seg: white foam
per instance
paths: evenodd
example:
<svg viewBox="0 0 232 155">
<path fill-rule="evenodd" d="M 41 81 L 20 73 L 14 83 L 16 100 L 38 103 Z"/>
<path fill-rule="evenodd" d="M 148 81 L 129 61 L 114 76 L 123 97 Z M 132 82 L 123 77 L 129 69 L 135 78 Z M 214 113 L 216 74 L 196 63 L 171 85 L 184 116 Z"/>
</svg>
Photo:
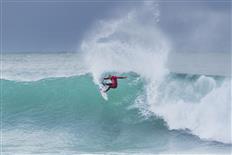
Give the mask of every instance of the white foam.
<svg viewBox="0 0 232 155">
<path fill-rule="evenodd" d="M 193 134 L 197 135 L 201 138 L 210 140 L 214 140 L 226 143 L 231 143 L 231 94 L 230 90 L 231 86 L 231 80 L 226 80 L 222 85 L 218 87 L 215 85 L 215 81 L 210 80 L 205 83 L 212 83 L 206 87 L 206 84 L 201 82 L 202 78 L 198 78 L 200 79 L 193 85 L 193 88 L 201 92 L 190 92 L 191 96 L 199 97 L 198 93 L 201 94 L 207 94 L 202 97 L 200 95 L 200 101 L 196 103 L 194 102 L 187 102 L 183 100 L 174 100 L 170 98 L 164 98 L 160 100 L 157 96 L 152 95 L 153 93 L 157 93 L 157 89 L 151 86 L 150 89 L 147 90 L 149 95 L 148 99 L 150 104 L 150 110 L 156 114 L 164 118 L 168 125 L 170 129 L 189 129 Z M 176 85 L 176 92 L 180 86 Z"/>
</svg>

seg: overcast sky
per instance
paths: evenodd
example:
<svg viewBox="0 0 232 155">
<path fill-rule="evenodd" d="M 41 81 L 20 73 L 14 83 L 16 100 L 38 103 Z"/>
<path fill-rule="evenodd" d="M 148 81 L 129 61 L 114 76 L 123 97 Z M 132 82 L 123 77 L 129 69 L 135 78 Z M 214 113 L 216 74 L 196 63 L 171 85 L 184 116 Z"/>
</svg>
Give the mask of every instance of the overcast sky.
<svg viewBox="0 0 232 155">
<path fill-rule="evenodd" d="M 113 18 L 120 12 L 126 14 L 126 11 L 134 7 L 138 7 L 141 3 L 137 1 L 126 2 L 124 1 L 118 2 L 114 0 L 91 2 L 77 0 L 67 1 L 58 0 L 54 1 L 31 0 L 25 1 L 21 1 L 3 0 L 2 12 L 3 48 L 3 52 L 49 52 L 72 51 L 76 51 L 83 38 L 96 21 L 104 19 L 105 20 Z M 190 1 L 181 1 L 164 1 L 157 3 L 159 4 L 158 8 L 160 13 L 159 22 L 159 27 L 168 37 L 172 42 L 174 50 L 180 52 L 231 52 L 231 2 L 229 1 L 210 0 L 198 2 Z"/>
</svg>

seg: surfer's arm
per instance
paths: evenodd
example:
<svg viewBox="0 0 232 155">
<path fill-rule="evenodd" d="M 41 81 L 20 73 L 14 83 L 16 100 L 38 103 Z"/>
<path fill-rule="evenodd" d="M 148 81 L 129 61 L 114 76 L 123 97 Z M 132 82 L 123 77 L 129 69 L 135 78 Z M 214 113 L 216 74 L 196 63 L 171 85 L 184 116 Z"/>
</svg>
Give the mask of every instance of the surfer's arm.
<svg viewBox="0 0 232 155">
<path fill-rule="evenodd" d="M 106 80 L 110 79 L 110 77 L 109 77 L 105 78 L 103 79 Z"/>
<path fill-rule="evenodd" d="M 124 77 L 120 76 L 116 78 L 120 79 L 124 79 L 128 77 Z"/>
</svg>

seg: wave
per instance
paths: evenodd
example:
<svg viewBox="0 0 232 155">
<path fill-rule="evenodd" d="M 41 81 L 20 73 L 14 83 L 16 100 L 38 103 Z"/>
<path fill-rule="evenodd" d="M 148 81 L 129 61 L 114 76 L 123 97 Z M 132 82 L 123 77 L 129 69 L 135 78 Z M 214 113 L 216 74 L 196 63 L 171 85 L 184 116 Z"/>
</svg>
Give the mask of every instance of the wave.
<svg viewBox="0 0 232 155">
<path fill-rule="evenodd" d="M 187 129 L 192 134 L 204 139 L 212 141 L 217 141 L 225 143 L 231 143 L 230 123 L 231 103 L 231 78 L 201 75 L 177 74 L 171 73 L 166 66 L 167 61 L 167 57 L 171 49 L 171 43 L 159 28 L 152 16 L 148 16 L 145 22 L 143 15 L 149 14 L 149 9 L 150 5 L 141 6 L 139 12 L 135 9 L 131 10 L 127 15 L 113 20 L 101 21 L 94 26 L 93 29 L 83 41 L 79 50 L 80 53 L 75 57 L 71 56 L 70 60 L 79 62 L 77 66 L 62 65 L 63 60 L 50 62 L 49 60 L 42 63 L 47 64 L 51 64 L 50 69 L 45 71 L 36 67 L 37 63 L 29 65 L 34 67 L 34 74 L 29 67 L 30 72 L 14 72 L 11 66 L 2 73 L 8 73 L 5 79 L 16 80 L 22 80 L 25 76 L 27 81 L 31 81 L 49 77 L 64 77 L 47 79 L 31 82 L 24 82 L 1 80 L 4 90 L 3 94 L 4 108 L 9 110 L 4 111 L 5 123 L 8 127 L 15 123 L 19 124 L 23 122 L 28 123 L 37 124 L 43 127 L 62 124 L 62 126 L 70 126 L 70 128 L 81 128 L 81 132 L 88 128 L 88 133 L 94 137 L 91 133 L 96 131 L 108 142 L 100 132 L 104 125 L 108 123 L 107 127 L 112 126 L 117 128 L 119 126 L 125 129 L 122 137 L 119 138 L 118 142 L 122 142 L 128 133 L 131 139 L 127 143 L 133 143 L 133 135 L 128 131 L 132 130 L 142 137 L 149 123 L 149 134 L 160 133 L 160 129 L 165 131 L 170 130 L 183 130 Z M 101 97 L 98 91 L 98 85 L 102 77 L 108 73 L 115 74 L 129 74 L 130 78 L 126 81 L 120 81 L 120 86 L 117 91 L 109 91 L 109 101 L 104 101 Z M 61 70 L 57 70 L 55 63 L 59 62 L 60 66 Z M 118 133 L 112 128 L 110 128 L 111 134 Z M 155 127 L 151 126 L 154 122 Z M 79 133 L 85 135 L 85 132 Z M 40 74 L 37 76 L 38 70 Z M 139 139 L 135 142 L 139 143 Z"/>
<path fill-rule="evenodd" d="M 152 18 L 148 18 L 145 23 L 142 13 L 147 14 L 146 10 L 150 5 L 143 7 L 141 12 L 133 10 L 126 16 L 106 22 L 102 21 L 94 29 L 86 40 L 84 40 L 81 46 L 81 50 L 83 53 L 83 59 L 87 65 L 88 71 L 93 76 L 95 84 L 98 84 L 101 77 L 108 72 L 114 72 L 118 73 L 133 72 L 145 79 L 145 93 L 138 96 L 137 102 L 143 102 L 139 105 L 147 103 L 147 110 L 155 115 L 163 118 L 167 123 L 170 129 L 189 129 L 194 134 L 202 138 L 219 141 L 227 143 L 231 143 L 230 124 L 231 120 L 230 117 L 231 107 L 230 103 L 231 99 L 230 93 L 231 79 L 227 78 L 223 80 L 219 78 L 202 75 L 198 76 L 194 76 L 183 74 L 183 77 L 172 75 L 167 67 L 167 57 L 171 48 L 171 44 L 165 35 L 161 31 L 156 23 Z"/>
<path fill-rule="evenodd" d="M 27 148 L 27 151 L 44 150 L 44 148 L 50 148 L 49 150 L 55 150 L 70 151 L 73 147 L 75 151 L 107 151 L 128 150 L 128 145 L 134 149 L 145 149 L 154 145 L 154 138 L 156 138 L 158 143 L 164 143 L 159 134 L 167 132 L 167 126 L 163 120 L 154 116 L 147 119 L 140 113 L 138 108 L 133 107 L 134 100 L 139 93 L 143 90 L 143 81 L 137 77 L 128 75 L 129 77 L 128 81 L 120 81 L 120 87 L 116 90 L 109 91 L 109 100 L 105 101 L 100 94 L 98 88 L 92 81 L 92 77 L 87 75 L 65 78 L 53 78 L 29 82 L 19 82 L 4 80 L 1 81 L 4 90 L 2 95 L 3 99 L 3 133 L 4 141 L 3 145 L 4 151 L 13 149 L 10 146 L 14 146 L 14 151 L 21 148 L 23 142 L 24 149 Z M 57 142 L 51 141 L 51 139 L 56 139 Z M 36 148 L 31 148 L 31 146 L 36 146 Z"/>
<path fill-rule="evenodd" d="M 129 146 L 141 151 L 141 147 L 149 152 L 147 148 L 154 148 L 149 151 L 173 150 L 166 145 L 171 141 L 177 150 L 183 151 L 182 145 L 177 146 L 183 139 L 176 135 L 180 134 L 190 141 L 195 141 L 194 145 L 188 147 L 199 147 L 206 144 L 202 141 L 188 135 L 190 133 L 197 135 L 204 139 L 212 141 L 218 141 L 228 143 L 227 139 L 229 135 L 228 115 L 230 111 L 226 100 L 222 101 L 214 100 L 220 90 L 224 99 L 223 93 L 229 90 L 223 90 L 225 85 L 226 79 L 219 77 L 192 76 L 188 75 L 172 74 L 167 75 L 164 81 L 159 85 L 157 97 L 151 105 L 149 91 L 154 97 L 153 90 L 144 78 L 134 73 L 127 73 L 128 79 L 120 81 L 119 87 L 115 90 L 108 91 L 109 100 L 105 101 L 99 93 L 98 86 L 93 83 L 93 79 L 91 75 L 86 75 L 63 78 L 52 78 L 28 82 L 19 82 L 15 81 L 1 80 L 1 83 L 4 89 L 2 96 L 3 102 L 3 132 L 5 136 L 4 149 L 12 144 L 20 146 L 22 140 L 29 145 L 45 145 L 40 140 L 34 141 L 32 137 L 44 137 L 45 142 L 53 144 L 47 137 L 53 137 L 61 142 L 48 147 L 60 147 L 69 146 L 85 151 L 91 148 L 95 151 L 102 151 L 108 148 L 113 149 L 125 150 Z M 55 133 L 49 133 L 51 128 Z M 19 136 L 20 132 L 24 137 Z M 209 144 L 215 147 L 216 144 Z M 211 102 L 207 101 L 211 98 Z M 12 135 L 15 138 L 11 139 Z M 219 132 L 221 134 L 214 134 Z"/>
<path fill-rule="evenodd" d="M 57 121 L 55 117 L 61 118 L 60 123 L 65 123 L 63 121 L 75 122 L 77 118 L 90 118 L 95 120 L 100 119 L 99 117 L 106 119 L 111 115 L 116 115 L 121 117 L 125 116 L 124 111 L 118 109 L 117 114 L 113 109 L 109 109 L 109 111 L 105 111 L 105 116 L 101 116 L 100 110 L 106 105 L 115 107 L 126 107 L 134 102 L 133 100 L 140 89 L 141 88 L 137 88 L 141 85 L 138 81 L 131 80 L 130 84 L 127 84 L 124 82 L 121 83 L 120 91 L 111 91 L 109 101 L 105 101 L 101 96 L 97 86 L 92 82 L 91 76 L 87 75 L 83 76 L 78 76 L 66 78 L 53 78 L 47 79 L 31 82 L 17 82 L 5 80 L 1 81 L 4 89 L 3 95 L 4 109 L 4 115 L 10 117 L 6 117 L 5 122 L 6 124 L 10 124 L 15 121 L 19 119 L 19 124 L 26 117 L 29 119 L 35 120 L 34 124 L 37 124 L 36 120 L 38 119 L 41 124 L 41 119 L 46 126 L 51 121 Z M 128 87 L 130 88 L 130 91 L 127 91 Z"/>
</svg>

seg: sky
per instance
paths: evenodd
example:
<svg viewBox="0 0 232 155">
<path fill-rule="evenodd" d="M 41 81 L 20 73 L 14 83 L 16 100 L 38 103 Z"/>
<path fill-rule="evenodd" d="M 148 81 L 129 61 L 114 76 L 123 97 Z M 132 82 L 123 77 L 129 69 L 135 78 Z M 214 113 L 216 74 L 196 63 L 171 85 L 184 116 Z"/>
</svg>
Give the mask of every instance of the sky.
<svg viewBox="0 0 232 155">
<path fill-rule="evenodd" d="M 17 52 L 75 52 L 85 36 L 98 20 L 109 20 L 117 17 L 115 16 L 126 14 L 127 11 L 134 7 L 138 7 L 144 2 L 138 1 L 117 1 L 113 0 L 103 1 L 95 0 L 89 1 L 71 0 L 73 1 L 65 0 L 52 0 L 48 1 L 44 0 L 3 0 L 1 13 L 2 39 L 2 48 L 4 53 Z M 223 0 L 185 1 L 176 0 L 170 1 L 164 0 L 157 3 L 159 12 L 159 20 L 158 25 L 161 30 L 171 41 L 173 46 L 173 50 L 179 52 L 231 52 L 231 1 Z"/>
</svg>

